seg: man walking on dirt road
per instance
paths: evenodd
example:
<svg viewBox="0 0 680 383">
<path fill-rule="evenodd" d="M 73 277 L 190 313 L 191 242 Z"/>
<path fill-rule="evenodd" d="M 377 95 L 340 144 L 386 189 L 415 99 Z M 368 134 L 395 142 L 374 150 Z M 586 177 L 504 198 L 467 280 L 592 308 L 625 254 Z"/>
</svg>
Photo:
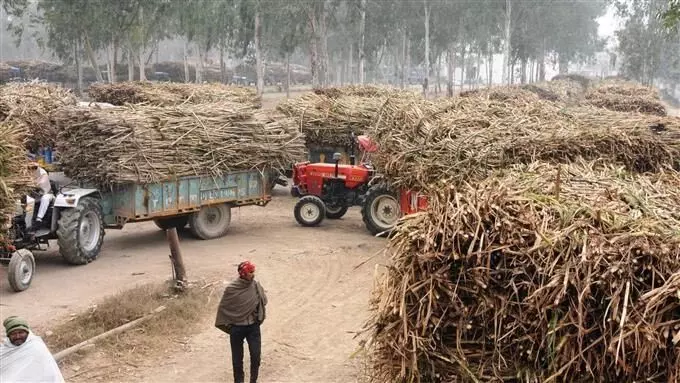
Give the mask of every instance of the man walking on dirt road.
<svg viewBox="0 0 680 383">
<path fill-rule="evenodd" d="M 250 383 L 257 383 L 261 354 L 261 339 L 260 326 L 266 316 L 265 307 L 267 303 L 267 298 L 261 285 L 254 279 L 255 265 L 248 261 L 239 264 L 237 269 L 240 276 L 226 287 L 218 308 L 215 325 L 219 329 L 230 335 L 230 342 L 232 354 L 232 360 L 234 379 L 234 383 L 244 383 L 243 359 L 244 355 L 243 342 L 247 340 L 250 356 Z"/>
</svg>

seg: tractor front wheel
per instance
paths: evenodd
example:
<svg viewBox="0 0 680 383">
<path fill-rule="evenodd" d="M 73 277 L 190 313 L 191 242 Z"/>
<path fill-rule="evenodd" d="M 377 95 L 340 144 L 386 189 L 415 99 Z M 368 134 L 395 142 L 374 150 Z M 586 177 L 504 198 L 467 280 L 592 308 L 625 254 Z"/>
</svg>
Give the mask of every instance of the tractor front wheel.
<svg viewBox="0 0 680 383">
<path fill-rule="evenodd" d="M 301 198 L 296 204 L 294 210 L 294 216 L 299 224 L 306 227 L 318 226 L 323 220 L 326 214 L 326 208 L 324 202 L 318 197 L 309 195 Z"/>
<path fill-rule="evenodd" d="M 12 254 L 8 267 L 8 281 L 13 291 L 18 292 L 26 290 L 30 286 L 35 270 L 35 261 L 31 252 L 26 249 L 20 249 Z"/>
<path fill-rule="evenodd" d="M 399 219 L 401 215 L 400 205 L 397 196 L 385 185 L 378 184 L 373 186 L 368 190 L 362 209 L 362 218 L 367 229 L 374 235 L 389 235 Z"/>
</svg>

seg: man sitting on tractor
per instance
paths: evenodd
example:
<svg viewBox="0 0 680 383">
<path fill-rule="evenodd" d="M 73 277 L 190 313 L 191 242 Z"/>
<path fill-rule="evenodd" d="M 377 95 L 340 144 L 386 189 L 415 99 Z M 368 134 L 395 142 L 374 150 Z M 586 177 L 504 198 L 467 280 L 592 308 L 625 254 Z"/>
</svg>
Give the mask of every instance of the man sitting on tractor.
<svg viewBox="0 0 680 383">
<path fill-rule="evenodd" d="M 42 226 L 42 221 L 51 203 L 54 198 L 54 194 L 52 192 L 49 177 L 47 171 L 38 165 L 33 156 L 29 156 L 29 168 L 32 173 L 37 191 L 40 195 L 40 204 L 36 220 L 38 228 Z"/>
</svg>

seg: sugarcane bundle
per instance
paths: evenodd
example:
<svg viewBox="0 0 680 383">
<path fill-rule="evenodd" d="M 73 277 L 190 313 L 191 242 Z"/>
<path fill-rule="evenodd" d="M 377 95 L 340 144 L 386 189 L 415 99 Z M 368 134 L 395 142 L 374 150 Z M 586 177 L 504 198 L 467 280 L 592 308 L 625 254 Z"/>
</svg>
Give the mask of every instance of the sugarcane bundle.
<svg viewBox="0 0 680 383">
<path fill-rule="evenodd" d="M 579 161 L 569 165 L 534 163 L 506 168 L 477 184 L 437 184 L 428 189 L 429 210 L 402 218 L 389 245 L 390 262 L 383 276 L 378 279 L 371 303 L 371 316 L 364 331 L 372 382 L 420 381 L 424 382 L 537 381 L 601 382 L 626 381 L 676 382 L 680 377 L 680 213 L 680 173 L 670 171 L 649 176 L 633 175 L 621 168 L 601 167 Z"/>
<path fill-rule="evenodd" d="M 227 101 L 247 104 L 257 106 L 261 106 L 261 100 L 253 89 L 245 87 L 229 86 L 218 84 L 157 83 L 144 82 L 122 82 L 113 84 L 97 83 L 90 86 L 88 92 L 91 99 L 97 102 L 103 102 L 121 106 L 127 104 L 148 104 L 156 106 L 176 106 L 184 104 L 195 104 Z"/>
<path fill-rule="evenodd" d="M 629 82 L 619 81 L 603 81 L 595 87 L 589 90 L 585 96 L 586 104 L 614 111 L 627 112 L 637 112 L 647 114 L 662 116 L 666 116 L 666 110 L 660 100 L 658 93 L 656 89 Z"/>
<path fill-rule="evenodd" d="M 31 181 L 27 172 L 27 153 L 25 147 L 25 141 L 27 133 L 23 127 L 6 122 L 0 122 L 0 247 L 7 236 L 8 225 L 11 221 L 11 215 L 15 213 L 17 199 L 20 197 L 20 193 L 29 186 Z"/>
<path fill-rule="evenodd" d="M 589 88 L 592 84 L 593 80 L 585 76 L 577 74 L 558 74 L 550 80 L 551 82 L 556 81 L 566 81 L 575 82 L 581 85 L 582 88 L 585 89 Z"/>
<path fill-rule="evenodd" d="M 520 87 L 524 89 L 536 93 L 541 99 L 556 102 L 560 102 L 572 105 L 578 103 L 583 97 L 585 93 L 585 89 L 581 83 L 567 79 L 555 80 L 547 82 L 543 82 L 534 84 L 527 84 Z"/>
<path fill-rule="evenodd" d="M 503 86 L 501 87 L 487 88 L 464 91 L 459 94 L 459 97 L 464 98 L 482 99 L 491 102 L 502 102 L 506 105 L 512 105 L 517 106 L 535 103 L 542 99 L 536 92 L 517 86 Z M 546 100 L 550 102 L 554 100 Z M 550 98 L 555 95 L 553 94 Z"/>
<path fill-rule="evenodd" d="M 75 105 L 77 101 L 69 89 L 37 82 L 30 83 L 12 83 L 0 86 L 0 121 L 6 121 L 16 127 L 24 130 L 28 133 L 27 146 L 32 150 L 47 146 L 54 146 L 58 131 L 55 126 L 53 118 L 55 112 L 61 107 Z"/>
<path fill-rule="evenodd" d="M 279 104 L 276 109 L 293 120 L 295 125 L 305 133 L 307 144 L 312 144 L 345 146 L 349 144 L 350 133 L 359 134 L 364 134 L 372 124 L 377 116 L 382 106 L 388 98 L 378 97 L 338 96 L 334 98 L 325 95 L 308 94 L 288 100 Z M 402 103 L 409 98 L 399 98 Z"/>
<path fill-rule="evenodd" d="M 146 183 L 192 175 L 221 174 L 229 171 L 286 167 L 295 162 L 304 159 L 305 152 L 303 136 L 296 127 L 282 116 L 258 110 L 251 106 L 238 103 L 221 102 L 206 104 L 186 105 L 179 107 L 134 106 L 106 108 L 66 108 L 61 110 L 57 117 L 59 125 L 65 127 L 59 136 L 58 149 L 61 154 L 61 165 L 68 177 L 103 185 L 128 182 Z"/>
<path fill-rule="evenodd" d="M 318 88 L 313 90 L 314 94 L 321 95 L 334 99 L 344 96 L 366 97 L 369 98 L 375 97 L 384 98 L 390 97 L 391 98 L 401 97 L 410 98 L 419 97 L 419 93 L 408 90 L 385 86 L 369 85 L 350 85 L 341 87 Z"/>
<path fill-rule="evenodd" d="M 412 102 L 406 106 L 397 100 L 385 102 L 370 134 L 380 148 L 372 157 L 375 164 L 394 184 L 409 187 L 425 187 L 429 184 L 444 179 L 457 183 L 472 179 L 483 180 L 490 171 L 517 163 L 524 163 L 540 160 L 549 162 L 568 163 L 579 157 L 609 163 L 618 163 L 635 172 L 658 171 L 665 168 L 680 170 L 680 119 L 675 117 L 655 117 L 632 113 L 620 113 L 594 108 L 564 108 L 521 90 L 515 90 L 514 93 L 494 92 L 479 96 L 460 97 L 437 103 Z"/>
</svg>

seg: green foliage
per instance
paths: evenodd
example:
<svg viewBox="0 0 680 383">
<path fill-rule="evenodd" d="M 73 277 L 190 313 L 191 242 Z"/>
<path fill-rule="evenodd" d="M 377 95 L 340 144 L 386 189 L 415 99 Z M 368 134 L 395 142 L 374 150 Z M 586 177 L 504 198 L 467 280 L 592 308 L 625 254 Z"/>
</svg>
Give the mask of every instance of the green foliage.
<svg viewBox="0 0 680 383">
<path fill-rule="evenodd" d="M 669 0 L 668 9 L 661 14 L 661 17 L 663 21 L 665 28 L 673 30 L 677 30 L 678 26 L 680 23 L 680 0 Z"/>
<path fill-rule="evenodd" d="M 680 33 L 676 30 L 668 30 L 664 24 L 666 20 L 656 17 L 671 9 L 666 0 L 632 0 L 618 4 L 618 13 L 626 19 L 623 29 L 617 32 L 619 43 L 619 50 L 622 55 L 622 70 L 625 75 L 646 84 L 651 84 L 657 79 L 675 84 L 679 82 L 680 66 Z"/>
</svg>

